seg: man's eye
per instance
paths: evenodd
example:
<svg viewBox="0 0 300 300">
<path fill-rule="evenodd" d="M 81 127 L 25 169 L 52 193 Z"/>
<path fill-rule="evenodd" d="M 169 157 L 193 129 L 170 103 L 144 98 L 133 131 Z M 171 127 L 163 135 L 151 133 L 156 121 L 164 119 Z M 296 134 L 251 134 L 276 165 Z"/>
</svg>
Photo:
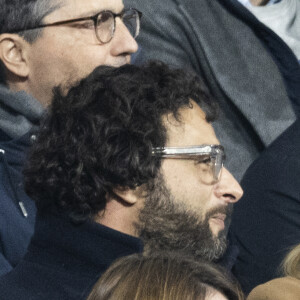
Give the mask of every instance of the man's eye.
<svg viewBox="0 0 300 300">
<path fill-rule="evenodd" d="M 73 26 L 77 28 L 88 29 L 93 29 L 94 27 L 94 23 L 90 21 L 85 21 L 87 22 L 76 23 L 75 22 Z"/>
<path fill-rule="evenodd" d="M 199 162 L 200 163 L 210 165 L 211 163 L 211 158 L 206 158 L 208 159 L 205 159 Z"/>
<path fill-rule="evenodd" d="M 113 17 L 111 13 L 109 12 L 103 12 L 101 15 L 100 19 L 97 21 L 100 23 L 104 23 L 110 21 Z"/>
<path fill-rule="evenodd" d="M 205 164 L 210 165 L 212 161 L 211 158 L 212 157 L 206 156 L 199 158 L 196 160 L 196 164 Z"/>
</svg>

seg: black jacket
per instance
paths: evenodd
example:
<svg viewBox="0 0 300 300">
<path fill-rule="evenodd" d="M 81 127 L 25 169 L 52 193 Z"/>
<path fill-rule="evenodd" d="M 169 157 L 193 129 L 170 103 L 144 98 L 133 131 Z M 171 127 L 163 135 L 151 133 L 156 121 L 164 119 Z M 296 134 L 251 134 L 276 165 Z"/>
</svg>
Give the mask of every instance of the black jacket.
<svg viewBox="0 0 300 300">
<path fill-rule="evenodd" d="M 68 218 L 62 215 L 50 215 L 41 217 L 37 217 L 35 232 L 27 253 L 24 258 L 13 271 L 3 276 L 0 280 L 0 299 L 11 300 L 76 300 L 85 299 L 100 276 L 116 258 L 143 251 L 142 243 L 139 239 L 111 229 L 93 222 L 88 222 L 81 225 L 76 225 L 70 222 Z"/>
<path fill-rule="evenodd" d="M 233 270 L 234 273 L 241 283 L 244 290 L 248 293 L 256 286 L 272 279 L 280 276 L 280 265 L 284 257 L 292 247 L 300 243 L 300 120 L 298 120 L 275 141 L 250 167 L 247 171 L 241 183 L 244 190 L 244 196 L 235 206 L 231 226 L 231 230 L 239 247 L 239 253 L 238 258 Z"/>
</svg>

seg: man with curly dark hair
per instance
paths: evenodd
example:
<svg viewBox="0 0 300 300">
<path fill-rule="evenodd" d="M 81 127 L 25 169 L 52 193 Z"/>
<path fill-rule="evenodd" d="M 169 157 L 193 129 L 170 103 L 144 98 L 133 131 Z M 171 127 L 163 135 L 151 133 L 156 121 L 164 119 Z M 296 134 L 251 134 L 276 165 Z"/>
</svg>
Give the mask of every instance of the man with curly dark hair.
<svg viewBox="0 0 300 300">
<path fill-rule="evenodd" d="M 119 68 L 100 67 L 70 90 L 65 97 L 58 87 L 51 107 L 32 150 L 25 172 L 25 185 L 27 193 L 36 201 L 38 213 L 34 236 L 25 257 L 15 270 L 4 276 L 0 282 L 0 299 L 84 299 L 101 273 L 118 257 L 142 251 L 141 237 L 145 246 L 145 252 L 160 250 L 172 250 L 213 261 L 221 257 L 226 247 L 225 219 L 230 217 L 231 206 L 242 196 L 242 189 L 223 164 L 225 158 L 224 149 L 219 143 L 209 122 L 215 118 L 215 105 L 205 86 L 198 77 L 180 70 L 173 70 L 159 62 L 140 67 L 128 65 Z"/>
</svg>

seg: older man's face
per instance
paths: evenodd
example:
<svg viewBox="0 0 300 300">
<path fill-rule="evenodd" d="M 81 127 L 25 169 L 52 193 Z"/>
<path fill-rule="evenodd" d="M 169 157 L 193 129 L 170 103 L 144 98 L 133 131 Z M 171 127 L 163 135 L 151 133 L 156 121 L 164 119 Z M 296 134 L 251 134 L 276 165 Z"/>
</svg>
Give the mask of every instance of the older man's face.
<svg viewBox="0 0 300 300">
<path fill-rule="evenodd" d="M 242 195 L 242 189 L 227 169 L 224 167 L 219 181 L 211 184 L 204 182 L 200 171 L 202 162 L 191 159 L 166 159 L 162 161 L 160 173 L 154 182 L 155 188 L 150 193 L 140 214 L 139 234 L 144 239 L 146 251 L 157 250 L 171 250 L 182 251 L 188 254 L 210 260 L 214 260 L 220 257 L 226 249 L 225 219 L 230 217 L 231 204 L 239 200 Z M 194 101 L 193 108 L 185 108 L 180 111 L 182 123 L 178 123 L 170 116 L 163 117 L 167 128 L 168 139 L 166 146 L 171 147 L 181 147 L 208 144 L 219 144 L 211 125 L 206 122 L 204 113 Z"/>
<path fill-rule="evenodd" d="M 136 52 L 138 47 L 136 42 L 120 19 L 116 17 L 116 30 L 113 38 L 108 44 L 101 44 L 96 37 L 92 20 L 51 27 L 46 27 L 43 31 L 42 36 L 36 40 L 33 44 L 29 45 L 30 49 L 29 62 L 30 66 L 29 85 L 30 93 L 43 103 L 48 104 L 52 97 L 52 88 L 58 85 L 67 86 L 89 74 L 94 68 L 100 65 L 109 65 L 118 66 L 130 62 L 130 54 Z M 61 0 L 61 6 L 43 19 L 45 24 L 72 19 L 91 16 L 103 10 L 109 10 L 115 13 L 120 13 L 123 8 L 122 0 Z"/>
</svg>

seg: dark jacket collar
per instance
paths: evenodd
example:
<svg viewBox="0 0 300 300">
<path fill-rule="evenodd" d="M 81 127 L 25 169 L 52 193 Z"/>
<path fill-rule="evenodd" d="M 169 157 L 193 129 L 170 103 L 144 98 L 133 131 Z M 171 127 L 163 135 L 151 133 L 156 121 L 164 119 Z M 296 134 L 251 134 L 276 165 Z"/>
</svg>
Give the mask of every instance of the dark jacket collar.
<svg viewBox="0 0 300 300">
<path fill-rule="evenodd" d="M 35 135 L 33 131 L 27 132 L 24 136 L 16 138 L 12 138 L 6 133 L 0 129 L 0 163 L 1 171 L 0 175 L 2 175 L 4 180 L 2 188 L 4 187 L 8 191 L 8 198 L 3 195 L 3 201 L 7 201 L 9 198 L 9 202 L 13 201 L 20 210 L 24 217 L 28 217 L 29 213 L 34 220 L 35 213 L 35 207 L 32 201 L 28 197 L 25 192 L 23 186 L 23 176 L 22 171 L 27 153 L 34 140 Z"/>
<path fill-rule="evenodd" d="M 34 140 L 35 135 L 35 131 L 31 131 L 20 137 L 14 139 L 8 136 L 4 131 L 0 129 L 0 149 L 4 150 L 6 155 L 6 159 L 9 165 L 22 167 L 28 150 L 32 144 Z"/>
<path fill-rule="evenodd" d="M 50 214 L 45 216 L 38 216 L 36 221 L 35 232 L 30 245 L 25 260 L 44 265 L 48 264 L 56 268 L 60 268 L 84 275 L 93 277 L 96 274 L 101 273 L 115 260 L 120 257 L 143 251 L 143 245 L 141 240 L 132 236 L 128 235 L 91 221 L 78 225 L 72 223 L 67 216 Z"/>
</svg>

